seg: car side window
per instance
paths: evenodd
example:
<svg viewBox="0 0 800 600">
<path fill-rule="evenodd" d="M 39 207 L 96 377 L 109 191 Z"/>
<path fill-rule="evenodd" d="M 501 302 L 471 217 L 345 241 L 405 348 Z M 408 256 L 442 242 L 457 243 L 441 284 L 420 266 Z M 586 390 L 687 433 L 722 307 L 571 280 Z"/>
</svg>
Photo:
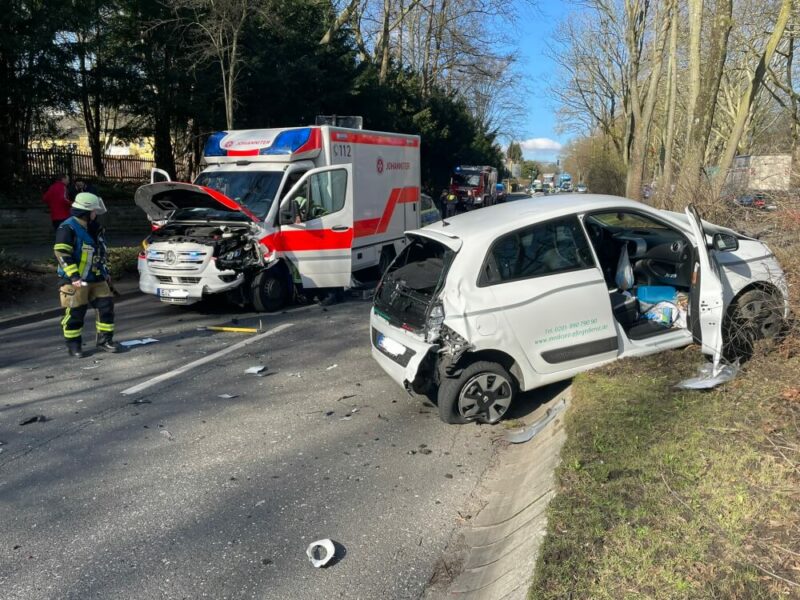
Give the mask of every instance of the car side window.
<svg viewBox="0 0 800 600">
<path fill-rule="evenodd" d="M 484 262 L 478 282 L 479 287 L 594 267 L 594 261 L 585 235 L 576 217 L 569 217 L 538 224 L 515 231 L 498 238 L 492 245 Z"/>
</svg>

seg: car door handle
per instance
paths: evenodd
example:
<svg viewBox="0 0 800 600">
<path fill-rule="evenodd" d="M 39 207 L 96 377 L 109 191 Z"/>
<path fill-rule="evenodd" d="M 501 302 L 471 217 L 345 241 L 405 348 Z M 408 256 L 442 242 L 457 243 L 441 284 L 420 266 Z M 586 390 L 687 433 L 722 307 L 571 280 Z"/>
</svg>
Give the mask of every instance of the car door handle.
<svg viewBox="0 0 800 600">
<path fill-rule="evenodd" d="M 339 232 L 344 232 L 349 231 L 350 227 L 343 225 L 337 225 L 332 227 L 332 231 Z"/>
</svg>

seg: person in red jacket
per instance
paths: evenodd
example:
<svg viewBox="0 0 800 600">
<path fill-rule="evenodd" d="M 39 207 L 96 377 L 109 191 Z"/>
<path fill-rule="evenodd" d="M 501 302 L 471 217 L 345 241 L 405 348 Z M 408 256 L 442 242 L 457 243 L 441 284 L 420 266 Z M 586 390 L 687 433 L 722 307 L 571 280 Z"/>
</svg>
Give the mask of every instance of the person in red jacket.
<svg viewBox="0 0 800 600">
<path fill-rule="evenodd" d="M 60 175 L 51 185 L 43 195 L 42 200 L 48 205 L 54 230 L 57 230 L 63 221 L 71 217 L 71 203 L 69 198 L 68 189 L 69 177 L 66 175 Z"/>
</svg>

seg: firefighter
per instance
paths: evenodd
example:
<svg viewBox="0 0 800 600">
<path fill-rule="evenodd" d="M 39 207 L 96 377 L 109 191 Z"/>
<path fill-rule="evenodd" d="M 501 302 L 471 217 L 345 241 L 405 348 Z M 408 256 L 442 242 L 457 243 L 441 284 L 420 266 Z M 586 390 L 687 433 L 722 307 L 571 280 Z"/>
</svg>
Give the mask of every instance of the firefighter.
<svg viewBox="0 0 800 600">
<path fill-rule="evenodd" d="M 447 194 L 446 203 L 445 218 L 457 215 L 457 210 L 458 197 L 453 193 Z"/>
<path fill-rule="evenodd" d="M 71 207 L 71 216 L 57 228 L 54 249 L 59 266 L 58 273 L 61 280 L 60 301 L 65 313 L 61 322 L 65 341 L 70 356 L 79 358 L 83 357 L 82 346 L 82 331 L 86 312 L 90 306 L 96 310 L 96 344 L 98 348 L 108 352 L 118 352 L 121 347 L 113 341 L 114 327 L 114 315 L 113 296 L 109 283 L 110 279 L 106 264 L 107 251 L 103 229 L 96 220 L 97 215 L 105 213 L 106 208 L 101 198 L 91 193 L 84 192 L 77 195 Z"/>
</svg>

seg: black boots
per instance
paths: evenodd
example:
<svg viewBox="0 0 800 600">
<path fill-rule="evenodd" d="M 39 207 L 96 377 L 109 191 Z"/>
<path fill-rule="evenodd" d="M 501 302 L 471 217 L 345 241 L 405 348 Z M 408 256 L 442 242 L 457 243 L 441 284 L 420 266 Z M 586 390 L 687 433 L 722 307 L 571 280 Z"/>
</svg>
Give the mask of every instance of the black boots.
<svg viewBox="0 0 800 600">
<path fill-rule="evenodd" d="M 113 334 L 107 333 L 99 333 L 97 339 L 97 348 L 107 352 L 114 353 L 119 352 L 121 348 L 117 343 L 113 341 Z"/>
<path fill-rule="evenodd" d="M 82 351 L 81 342 L 80 338 L 75 340 L 67 340 L 66 344 L 68 352 L 71 357 L 79 358 L 83 358 L 84 355 Z"/>
</svg>

